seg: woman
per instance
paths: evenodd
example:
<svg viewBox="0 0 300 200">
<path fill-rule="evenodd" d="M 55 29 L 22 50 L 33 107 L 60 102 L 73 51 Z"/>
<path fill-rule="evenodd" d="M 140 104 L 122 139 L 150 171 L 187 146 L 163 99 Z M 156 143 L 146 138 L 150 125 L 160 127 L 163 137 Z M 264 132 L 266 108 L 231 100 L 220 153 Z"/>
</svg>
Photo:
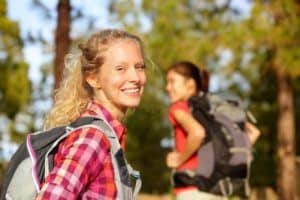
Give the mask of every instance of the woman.
<svg viewBox="0 0 300 200">
<path fill-rule="evenodd" d="M 172 65 L 167 72 L 167 82 L 166 89 L 169 95 L 172 104 L 169 111 L 169 118 L 174 128 L 175 146 L 176 151 L 170 152 L 167 156 L 166 162 L 168 167 L 172 168 L 176 168 L 176 170 L 195 170 L 197 167 L 197 158 L 196 151 L 200 146 L 205 137 L 205 128 L 198 122 L 193 117 L 189 110 L 188 103 L 188 99 L 202 90 L 202 86 L 200 72 L 197 67 L 197 66 L 189 62 L 180 62 Z M 200 192 L 196 186 L 188 186 L 173 189 L 177 200 L 209 199 L 213 197 L 212 195 Z"/>
<path fill-rule="evenodd" d="M 145 66 L 141 40 L 136 36 L 121 30 L 109 30 L 104 30 L 92 35 L 86 43 L 80 45 L 81 52 L 80 56 L 74 57 L 66 60 L 66 72 L 62 83 L 60 87 L 55 93 L 54 105 L 47 116 L 45 126 L 47 129 L 68 124 L 83 116 L 94 116 L 104 119 L 114 130 L 119 140 L 122 147 L 125 149 L 126 129 L 122 122 L 126 112 L 129 108 L 133 108 L 139 105 L 146 81 Z M 99 129 L 91 127 L 87 127 L 77 129 L 73 132 L 63 141 L 60 144 L 54 158 L 54 168 L 46 178 L 37 199 L 116 199 L 118 191 L 114 181 L 114 173 L 111 156 L 109 151 L 110 145 L 109 141 Z"/>
<path fill-rule="evenodd" d="M 168 167 L 178 170 L 195 171 L 198 163 L 196 152 L 205 138 L 205 129 L 192 115 L 188 106 L 188 99 L 193 96 L 198 94 L 200 91 L 207 92 L 208 88 L 208 73 L 201 73 L 197 66 L 190 62 L 179 62 L 172 65 L 167 72 L 167 82 L 166 89 L 169 95 L 172 104 L 169 113 L 169 119 L 174 128 L 175 144 L 175 151 L 168 153 L 166 161 Z M 175 190 L 176 199 L 181 200 L 196 200 L 201 199 L 210 200 L 225 199 L 223 197 L 200 191 L 196 186 L 188 186 L 184 187 L 176 187 Z M 248 133 L 251 144 L 254 144 L 260 133 L 255 126 L 247 122 L 245 125 L 246 131 Z"/>
</svg>

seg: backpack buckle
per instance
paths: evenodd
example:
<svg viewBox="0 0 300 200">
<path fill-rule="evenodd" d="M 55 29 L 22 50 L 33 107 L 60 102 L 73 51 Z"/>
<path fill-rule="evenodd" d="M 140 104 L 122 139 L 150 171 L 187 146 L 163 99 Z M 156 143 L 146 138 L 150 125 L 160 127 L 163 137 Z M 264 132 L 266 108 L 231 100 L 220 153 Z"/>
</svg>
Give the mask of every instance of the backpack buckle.
<svg viewBox="0 0 300 200">
<path fill-rule="evenodd" d="M 66 126 L 66 128 L 65 126 L 66 132 L 71 132 L 74 128 L 70 126 Z"/>
<path fill-rule="evenodd" d="M 139 171 L 135 170 L 133 170 L 131 174 L 131 176 L 135 179 L 140 179 L 141 176 Z"/>
</svg>

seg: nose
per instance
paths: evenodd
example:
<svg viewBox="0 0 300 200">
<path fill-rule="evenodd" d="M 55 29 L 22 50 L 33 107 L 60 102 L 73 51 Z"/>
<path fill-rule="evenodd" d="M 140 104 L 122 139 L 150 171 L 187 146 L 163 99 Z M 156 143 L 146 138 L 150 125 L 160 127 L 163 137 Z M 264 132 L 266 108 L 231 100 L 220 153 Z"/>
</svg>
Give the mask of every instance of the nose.
<svg viewBox="0 0 300 200">
<path fill-rule="evenodd" d="M 127 75 L 129 80 L 129 81 L 134 82 L 139 82 L 141 78 L 140 75 L 141 72 L 137 71 L 139 70 L 134 67 L 131 67 L 128 71 Z"/>
<path fill-rule="evenodd" d="M 165 87 L 165 89 L 168 93 L 170 89 L 170 83 L 169 85 L 168 81 Z"/>
</svg>

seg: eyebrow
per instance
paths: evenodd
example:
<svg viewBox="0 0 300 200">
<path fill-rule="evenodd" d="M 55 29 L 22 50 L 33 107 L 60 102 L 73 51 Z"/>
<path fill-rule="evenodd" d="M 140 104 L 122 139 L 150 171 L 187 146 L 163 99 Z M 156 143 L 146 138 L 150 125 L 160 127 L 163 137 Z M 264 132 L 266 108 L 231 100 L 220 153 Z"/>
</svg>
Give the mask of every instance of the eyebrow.
<svg viewBox="0 0 300 200">
<path fill-rule="evenodd" d="M 120 62 L 114 63 L 114 65 L 128 65 L 128 62 L 122 61 Z M 136 64 L 142 65 L 146 65 L 144 61 L 142 61 L 134 63 L 134 65 L 138 65 Z"/>
</svg>

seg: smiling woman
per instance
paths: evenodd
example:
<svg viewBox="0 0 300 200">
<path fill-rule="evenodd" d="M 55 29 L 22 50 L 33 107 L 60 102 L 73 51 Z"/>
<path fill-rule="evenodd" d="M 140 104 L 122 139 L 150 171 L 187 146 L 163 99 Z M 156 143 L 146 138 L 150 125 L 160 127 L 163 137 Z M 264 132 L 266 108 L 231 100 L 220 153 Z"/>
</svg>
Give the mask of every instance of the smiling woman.
<svg viewBox="0 0 300 200">
<path fill-rule="evenodd" d="M 98 73 L 87 76 L 87 82 L 95 88 L 102 88 L 95 91 L 95 98 L 107 107 L 111 109 L 116 112 L 117 118 L 123 118 L 122 114 L 126 111 L 128 107 L 135 107 L 139 104 L 141 95 L 146 81 L 145 70 L 145 66 L 143 56 L 141 51 L 140 46 L 136 41 L 128 40 L 118 40 L 113 43 L 107 50 L 104 54 L 105 58 L 104 62 Z"/>
<path fill-rule="evenodd" d="M 55 100 L 54 105 L 47 116 L 45 126 L 49 128 L 55 127 L 61 125 L 65 125 L 77 119 L 86 108 L 87 104 L 92 100 L 103 105 L 117 118 L 121 120 L 123 118 L 127 108 L 138 106 L 146 80 L 144 57 L 142 48 L 142 44 L 139 38 L 135 36 L 119 30 L 114 30 L 108 29 L 92 35 L 87 42 L 79 45 L 79 47 L 82 51 L 81 55 L 76 57 L 72 55 L 66 59 L 65 76 L 60 87 L 55 93 Z"/>
<path fill-rule="evenodd" d="M 50 128 L 68 124 L 76 120 L 81 117 L 90 116 L 103 119 L 112 128 L 115 135 L 118 139 L 123 149 L 125 148 L 125 132 L 126 128 L 121 123 L 128 108 L 137 107 L 140 102 L 146 80 L 144 57 L 141 40 L 136 36 L 121 30 L 108 29 L 99 32 L 91 36 L 89 40 L 79 46 L 82 52 L 80 56 L 73 56 L 66 58 L 66 69 L 64 78 L 60 88 L 56 91 L 55 96 L 54 105 L 47 116 L 45 127 Z M 109 150 L 110 144 L 104 132 L 92 126 L 87 126 L 73 130 L 60 144 L 54 157 L 54 168 L 46 178 L 38 195 L 37 199 L 121 199 L 119 188 L 115 182 L 115 174 L 113 161 Z"/>
</svg>

